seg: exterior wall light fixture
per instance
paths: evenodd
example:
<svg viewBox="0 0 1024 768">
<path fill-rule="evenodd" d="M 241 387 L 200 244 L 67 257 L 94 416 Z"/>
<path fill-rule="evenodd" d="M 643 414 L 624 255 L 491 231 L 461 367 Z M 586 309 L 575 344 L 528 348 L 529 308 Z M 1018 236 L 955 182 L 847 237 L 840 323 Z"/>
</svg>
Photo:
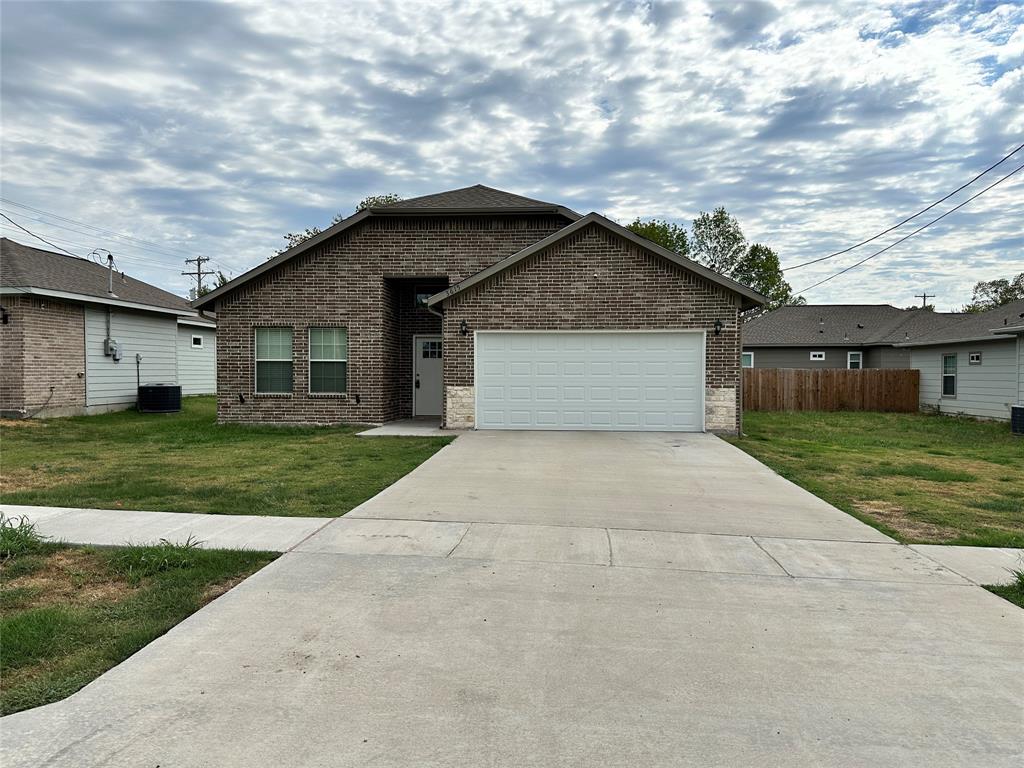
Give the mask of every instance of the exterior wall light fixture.
<svg viewBox="0 0 1024 768">
<path fill-rule="evenodd" d="M 724 325 L 721 319 L 716 319 L 713 326 L 715 336 L 720 335 L 723 329 Z"/>
<path fill-rule="evenodd" d="M 468 326 L 467 321 L 464 319 L 460 321 L 459 330 L 460 335 L 465 336 L 468 334 Z"/>
</svg>

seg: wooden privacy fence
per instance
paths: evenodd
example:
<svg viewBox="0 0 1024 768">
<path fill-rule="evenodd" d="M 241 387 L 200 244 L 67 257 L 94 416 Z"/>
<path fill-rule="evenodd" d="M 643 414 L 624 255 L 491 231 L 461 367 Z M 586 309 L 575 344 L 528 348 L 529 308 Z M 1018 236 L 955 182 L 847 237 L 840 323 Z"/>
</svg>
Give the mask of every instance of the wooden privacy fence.
<svg viewBox="0 0 1024 768">
<path fill-rule="evenodd" d="M 745 368 L 743 372 L 743 407 L 747 410 L 770 411 L 867 411 L 916 412 L 919 407 L 919 371 L 911 369 L 825 369 Z"/>
</svg>

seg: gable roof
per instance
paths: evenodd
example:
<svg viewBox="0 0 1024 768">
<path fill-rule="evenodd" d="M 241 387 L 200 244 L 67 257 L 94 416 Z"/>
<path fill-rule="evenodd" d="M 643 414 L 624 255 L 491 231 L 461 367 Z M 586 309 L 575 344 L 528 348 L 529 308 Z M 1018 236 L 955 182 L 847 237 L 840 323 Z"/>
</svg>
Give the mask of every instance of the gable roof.
<svg viewBox="0 0 1024 768">
<path fill-rule="evenodd" d="M 70 256 L 25 245 L 7 238 L 0 238 L 0 287 L 7 293 L 26 293 L 74 299 L 99 303 L 166 311 L 181 315 L 195 315 L 195 311 L 185 299 L 152 285 L 115 271 L 113 284 L 114 296 L 108 294 L 109 276 L 108 268 L 87 259 Z"/>
<path fill-rule="evenodd" d="M 512 212 L 561 213 L 577 220 L 579 215 L 562 206 L 552 203 L 541 201 L 478 184 L 473 186 L 422 196 L 401 201 L 384 206 L 371 208 L 374 213 L 391 215 L 400 214 L 418 214 L 443 212 L 450 213 L 454 212 L 475 213 L 504 211 Z"/>
<path fill-rule="evenodd" d="M 979 313 L 966 313 L 955 315 L 957 321 L 933 330 L 916 338 L 912 337 L 897 346 L 920 346 L 968 341 L 995 341 L 1004 338 L 1003 334 L 1017 333 L 1016 328 L 1024 323 L 1024 300 L 1017 300 L 991 310 Z"/>
<path fill-rule="evenodd" d="M 468 187 L 397 202 L 389 205 L 361 210 L 314 236 L 288 249 L 192 302 L 195 308 L 209 306 L 221 296 L 351 228 L 372 216 L 395 216 L 509 214 L 558 214 L 570 221 L 579 220 L 579 214 L 562 206 L 535 200 L 481 185 Z"/>
<path fill-rule="evenodd" d="M 887 304 L 875 305 L 803 305 L 782 307 L 752 320 L 743 326 L 743 343 L 744 347 L 773 346 L 862 346 L 891 345 L 920 338 L 955 324 L 962 318 L 963 314 L 901 309 Z"/>
<path fill-rule="evenodd" d="M 744 309 L 762 305 L 767 301 L 765 297 L 747 286 L 730 279 L 641 236 L 595 212 L 591 212 L 555 233 L 501 260 L 429 298 L 426 305 L 434 306 L 542 251 L 590 225 L 595 224 L 708 280 L 741 295 L 745 300 Z"/>
</svg>

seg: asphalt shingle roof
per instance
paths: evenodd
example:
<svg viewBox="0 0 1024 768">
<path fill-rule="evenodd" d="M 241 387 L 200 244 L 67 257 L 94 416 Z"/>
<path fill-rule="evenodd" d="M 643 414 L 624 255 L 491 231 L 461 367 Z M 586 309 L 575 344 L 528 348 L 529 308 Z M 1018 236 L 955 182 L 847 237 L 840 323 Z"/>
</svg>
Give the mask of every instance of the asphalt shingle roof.
<svg viewBox="0 0 1024 768">
<path fill-rule="evenodd" d="M 31 247 L 6 238 L 0 238 L 0 284 L 4 287 L 33 288 L 59 291 L 110 300 L 108 292 L 108 269 L 92 261 Z M 194 311 L 186 300 L 174 294 L 115 271 L 113 287 L 117 300 L 189 312 Z"/>
<path fill-rule="evenodd" d="M 985 312 L 951 315 L 955 320 L 941 327 L 931 329 L 916 336 L 911 333 L 910 338 L 897 340 L 897 343 L 939 343 L 992 338 L 999 339 L 999 335 L 992 333 L 1002 327 L 1021 326 L 1024 322 L 1024 300 L 1018 300 Z"/>
<path fill-rule="evenodd" d="M 1004 326 L 1021 325 L 1024 320 L 1024 301 L 1017 301 L 983 313 L 947 313 L 900 309 L 891 305 L 810 305 L 783 307 L 756 318 L 743 326 L 743 346 L 862 346 L 923 343 L 985 338 L 993 335 L 990 330 Z"/>
<path fill-rule="evenodd" d="M 409 210 L 435 209 L 439 210 L 450 209 L 468 210 L 473 209 L 502 209 L 509 208 L 518 210 L 535 208 L 549 211 L 560 207 L 556 204 L 537 200 L 477 184 L 473 186 L 422 196 L 401 201 L 371 210 L 383 212 L 393 212 Z"/>
<path fill-rule="evenodd" d="M 769 345 L 792 346 L 821 344 L 860 346 L 884 337 L 909 314 L 916 314 L 888 305 L 810 305 L 782 307 L 752 320 L 742 327 L 744 346 Z"/>
</svg>

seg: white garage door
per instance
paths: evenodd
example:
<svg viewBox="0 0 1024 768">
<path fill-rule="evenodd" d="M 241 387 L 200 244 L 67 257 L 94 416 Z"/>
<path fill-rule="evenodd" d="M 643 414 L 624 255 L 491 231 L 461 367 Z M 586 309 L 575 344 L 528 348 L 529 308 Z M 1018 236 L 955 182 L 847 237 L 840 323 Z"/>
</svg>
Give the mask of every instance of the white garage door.
<svg viewBox="0 0 1024 768">
<path fill-rule="evenodd" d="M 604 430 L 633 431 L 703 431 L 703 332 L 477 332 L 476 337 L 476 416 L 479 429 Z"/>
</svg>

